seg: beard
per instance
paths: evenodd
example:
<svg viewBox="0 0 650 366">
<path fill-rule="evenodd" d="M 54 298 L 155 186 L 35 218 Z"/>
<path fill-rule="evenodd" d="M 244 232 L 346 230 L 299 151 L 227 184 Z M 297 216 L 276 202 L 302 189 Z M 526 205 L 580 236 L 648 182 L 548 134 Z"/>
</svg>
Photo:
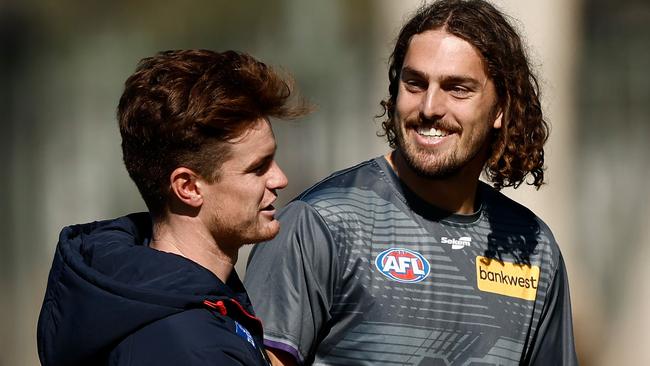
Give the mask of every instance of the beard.
<svg viewBox="0 0 650 366">
<path fill-rule="evenodd" d="M 436 151 L 420 146 L 406 136 L 409 130 L 414 134 L 416 127 L 427 124 L 462 137 L 463 129 L 454 124 L 442 120 L 426 121 L 419 118 L 401 122 L 396 121 L 396 147 L 403 157 L 408 167 L 418 176 L 428 179 L 445 179 L 458 175 L 464 167 L 481 155 L 485 155 L 489 138 L 489 129 L 475 129 L 471 135 L 465 137 L 466 141 L 459 140 L 457 144 L 442 151 Z"/>
<path fill-rule="evenodd" d="M 268 221 L 257 216 L 244 221 L 228 220 L 222 217 L 215 217 L 212 222 L 212 235 L 219 243 L 237 249 L 248 244 L 254 244 L 273 239 L 279 233 L 280 227 L 280 223 L 276 219 Z"/>
</svg>

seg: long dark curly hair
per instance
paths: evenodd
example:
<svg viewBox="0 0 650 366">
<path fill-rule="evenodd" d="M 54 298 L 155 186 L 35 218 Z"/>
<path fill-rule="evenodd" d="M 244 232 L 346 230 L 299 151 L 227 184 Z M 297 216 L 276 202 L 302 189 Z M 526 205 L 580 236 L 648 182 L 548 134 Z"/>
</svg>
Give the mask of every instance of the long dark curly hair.
<svg viewBox="0 0 650 366">
<path fill-rule="evenodd" d="M 480 51 L 486 64 L 488 74 L 493 81 L 497 92 L 499 106 L 503 114 L 501 128 L 494 130 L 490 150 L 490 155 L 484 168 L 485 173 L 496 189 L 511 186 L 515 188 L 526 181 L 528 174 L 532 175 L 532 181 L 525 182 L 538 188 L 544 183 L 544 146 L 549 134 L 549 127 L 542 114 L 538 81 L 532 72 L 520 37 L 504 15 L 492 5 L 482 0 L 440 0 L 417 11 L 401 30 L 390 58 L 389 73 L 389 98 L 380 102 L 384 110 L 380 116 L 387 116 L 382 123 L 383 132 L 379 134 L 386 137 L 391 147 L 396 148 L 396 134 L 395 107 L 401 71 L 406 53 L 411 39 L 414 35 L 430 30 L 442 29 L 451 34 L 467 41 Z"/>
</svg>

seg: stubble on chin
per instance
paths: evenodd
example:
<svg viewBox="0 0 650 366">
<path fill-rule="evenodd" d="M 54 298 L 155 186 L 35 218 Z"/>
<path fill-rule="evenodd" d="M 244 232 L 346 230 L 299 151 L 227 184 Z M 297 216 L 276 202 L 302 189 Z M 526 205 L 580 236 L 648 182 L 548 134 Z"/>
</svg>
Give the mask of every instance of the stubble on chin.
<svg viewBox="0 0 650 366">
<path fill-rule="evenodd" d="M 434 152 L 418 148 L 415 144 L 406 140 L 405 131 L 400 129 L 396 137 L 396 147 L 400 154 L 403 158 L 408 168 L 420 177 L 428 179 L 442 179 L 452 176 L 458 172 L 461 168 L 455 160 L 454 156 L 443 156 Z M 448 154 L 454 154 L 451 150 Z"/>
<path fill-rule="evenodd" d="M 489 131 L 473 137 L 468 141 L 464 142 L 458 140 L 454 146 L 441 151 L 432 151 L 418 146 L 414 141 L 406 139 L 407 129 L 399 128 L 396 134 L 396 147 L 402 156 L 408 168 L 414 173 L 419 176 L 426 179 L 444 179 L 456 176 L 468 165 L 477 158 L 486 161 L 489 147 Z M 462 134 L 462 130 L 450 127 L 442 127 L 457 134 Z M 439 126 L 450 126 L 443 121 L 439 121 Z"/>
<path fill-rule="evenodd" d="M 402 152 L 406 163 L 410 169 L 420 177 L 430 179 L 441 179 L 450 177 L 456 174 L 460 170 L 460 166 L 454 163 L 451 158 L 444 159 L 443 161 L 436 161 L 436 159 L 441 160 L 441 157 L 436 158 L 428 155 L 433 155 L 433 153 L 424 152 L 408 153 Z"/>
<path fill-rule="evenodd" d="M 266 223 L 262 227 L 258 227 L 254 234 L 251 235 L 249 242 L 250 244 L 254 244 L 262 242 L 268 241 L 276 237 L 280 230 L 280 222 L 274 219 L 273 221 Z"/>
</svg>

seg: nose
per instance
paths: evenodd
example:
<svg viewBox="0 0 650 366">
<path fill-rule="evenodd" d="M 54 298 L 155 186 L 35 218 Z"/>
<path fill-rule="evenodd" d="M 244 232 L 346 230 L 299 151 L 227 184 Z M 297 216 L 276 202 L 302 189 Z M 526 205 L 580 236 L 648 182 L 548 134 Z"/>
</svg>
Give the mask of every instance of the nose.
<svg viewBox="0 0 650 366">
<path fill-rule="evenodd" d="M 277 163 L 277 162 L 273 161 L 270 171 L 270 177 L 267 183 L 267 187 L 271 190 L 282 189 L 286 187 L 288 183 L 288 179 L 285 174 Z"/>
<path fill-rule="evenodd" d="M 441 89 L 432 86 L 424 93 L 422 102 L 420 108 L 420 115 L 422 119 L 431 120 L 439 119 L 443 117 L 445 113 L 446 106 L 445 105 L 445 97 L 444 93 Z"/>
</svg>

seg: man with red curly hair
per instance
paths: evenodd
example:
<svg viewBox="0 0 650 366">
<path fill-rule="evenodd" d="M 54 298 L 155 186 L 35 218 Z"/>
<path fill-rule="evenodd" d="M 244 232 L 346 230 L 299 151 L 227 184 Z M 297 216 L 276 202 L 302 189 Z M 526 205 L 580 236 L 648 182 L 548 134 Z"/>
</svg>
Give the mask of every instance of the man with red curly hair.
<svg viewBox="0 0 650 366">
<path fill-rule="evenodd" d="M 537 82 L 529 66 L 520 37 L 499 10 L 483 0 L 441 0 L 419 10 L 401 30 L 389 63 L 389 97 L 383 102 L 386 118 L 382 125 L 393 152 L 331 175 L 302 194 L 280 212 L 281 232 L 276 238 L 254 249 L 249 264 L 245 283 L 265 325 L 265 342 L 277 364 L 360 365 L 372 364 L 435 365 L 497 364 L 576 365 L 567 275 L 560 251 L 549 228 L 533 213 L 497 191 L 526 182 L 540 188 L 544 180 L 544 146 L 549 130 L 542 116 Z M 494 188 L 478 180 L 482 170 Z"/>
<path fill-rule="evenodd" d="M 254 315 L 248 296 L 234 269 L 240 246 L 273 238 L 280 230 L 273 205 L 279 189 L 286 187 L 287 179 L 275 160 L 276 144 L 268 117 L 295 118 L 306 113 L 305 105 L 289 105 L 290 83 L 263 63 L 246 54 L 230 51 L 220 53 L 204 50 L 163 52 L 140 61 L 135 73 L 128 78 L 118 109 L 124 163 L 150 212 L 64 228 L 59 239 L 38 324 L 38 345 L 40 361 L 45 365 L 269 365 L 262 343 L 262 325 Z"/>
</svg>

